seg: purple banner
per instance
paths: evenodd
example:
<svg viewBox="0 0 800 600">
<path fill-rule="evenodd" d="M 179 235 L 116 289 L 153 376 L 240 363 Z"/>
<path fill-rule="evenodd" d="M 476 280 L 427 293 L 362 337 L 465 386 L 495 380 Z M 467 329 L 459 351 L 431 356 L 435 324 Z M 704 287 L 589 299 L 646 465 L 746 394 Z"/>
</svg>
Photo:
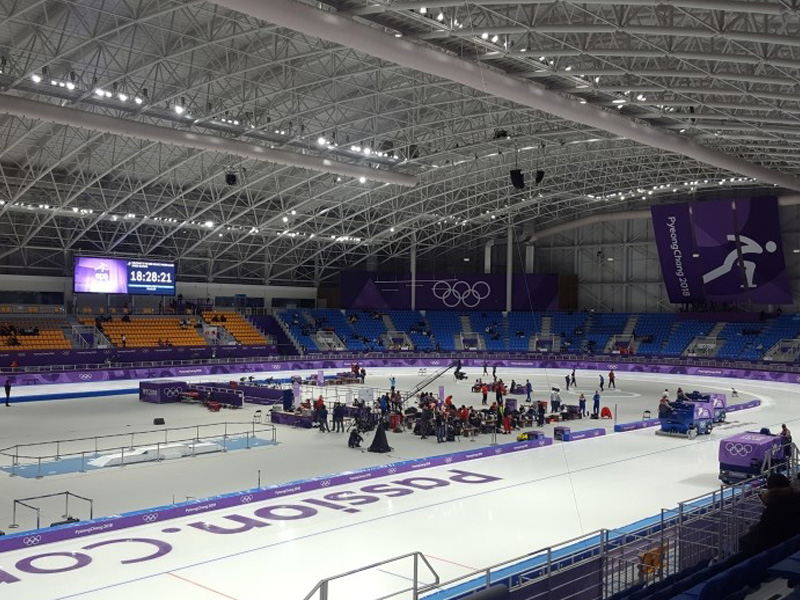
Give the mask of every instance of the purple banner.
<svg viewBox="0 0 800 600">
<path fill-rule="evenodd" d="M 671 303 L 690 303 L 700 301 L 704 298 L 701 272 L 697 260 L 693 257 L 694 251 L 691 216 L 688 204 L 653 206 L 651 212 L 663 279 Z"/>
<path fill-rule="evenodd" d="M 692 302 L 706 300 L 729 302 L 748 301 L 765 304 L 792 304 L 792 296 L 783 254 L 777 199 L 773 197 L 754 199 L 717 200 L 674 205 L 651 207 L 655 233 L 664 282 L 671 302 Z"/>
<path fill-rule="evenodd" d="M 738 233 L 739 249 L 742 259 L 746 285 L 750 294 L 750 300 L 755 303 L 772 304 L 792 304 L 792 296 L 784 258 L 780 227 L 778 204 L 777 197 L 755 199 L 739 199 L 735 201 L 735 217 Z"/>
<path fill-rule="evenodd" d="M 746 291 L 737 249 L 736 232 L 733 209 L 733 202 L 729 200 L 712 200 L 714 201 L 697 202 L 692 205 L 696 244 L 703 270 L 703 284 L 706 298 L 728 302 L 746 301 Z"/>
<path fill-rule="evenodd" d="M 416 308 L 420 310 L 470 310 L 503 311 L 506 307 L 506 290 L 505 275 L 495 274 L 476 275 L 472 274 L 453 275 L 433 274 L 419 274 L 416 279 Z M 411 305 L 411 273 L 394 273 L 342 272 L 340 276 L 341 302 L 346 309 L 370 310 L 409 309 Z M 558 274 L 519 274 L 512 277 L 512 310 L 558 310 Z"/>
</svg>

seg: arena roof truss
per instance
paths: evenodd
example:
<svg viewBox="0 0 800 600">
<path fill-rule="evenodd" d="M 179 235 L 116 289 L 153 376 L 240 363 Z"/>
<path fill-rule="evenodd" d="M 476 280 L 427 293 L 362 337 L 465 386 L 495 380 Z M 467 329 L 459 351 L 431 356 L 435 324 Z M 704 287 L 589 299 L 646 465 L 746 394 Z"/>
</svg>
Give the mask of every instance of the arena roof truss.
<svg viewBox="0 0 800 600">
<path fill-rule="evenodd" d="M 314 285 L 377 255 L 381 260 L 407 257 L 413 240 L 419 257 L 461 252 L 493 238 L 511 220 L 519 241 L 579 217 L 647 208 L 651 203 L 729 191 L 740 195 L 799 191 L 797 154 L 800 146 L 800 13 L 796 2 L 680 0 L 499 1 L 343 0 L 316 2 L 233 0 L 35 0 L 4 2 L 0 11 L 0 272 L 67 275 L 75 253 L 177 259 L 184 280 Z M 508 176 L 512 168 L 524 170 L 527 189 L 514 190 Z M 533 182 L 537 169 L 545 173 L 540 185 Z"/>
</svg>

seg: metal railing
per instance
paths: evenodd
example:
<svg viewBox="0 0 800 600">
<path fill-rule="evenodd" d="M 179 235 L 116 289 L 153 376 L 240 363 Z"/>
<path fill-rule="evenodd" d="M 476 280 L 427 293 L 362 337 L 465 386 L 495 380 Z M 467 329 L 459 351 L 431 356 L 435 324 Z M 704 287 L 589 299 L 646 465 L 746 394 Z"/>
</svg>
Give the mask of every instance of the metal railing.
<svg viewBox="0 0 800 600">
<path fill-rule="evenodd" d="M 246 357 L 126 362 L 114 362 L 113 368 L 137 368 L 251 363 L 258 362 L 303 360 L 343 360 L 384 359 L 391 358 L 406 359 L 487 360 L 527 360 L 599 362 L 608 365 L 630 364 L 649 365 L 682 366 L 760 370 L 772 372 L 800 373 L 800 365 L 780 364 L 768 361 L 739 361 L 690 358 L 668 358 L 653 356 L 636 356 L 592 354 L 524 352 L 472 352 L 468 351 L 448 352 L 364 352 L 360 353 L 343 351 L 328 353 L 315 353 L 298 356 L 272 355 L 263 356 L 259 355 Z M 85 363 L 20 367 L 0 367 L 0 373 L 40 373 L 96 370 L 110 368 L 107 363 Z"/>
<path fill-rule="evenodd" d="M 244 439 L 246 449 L 250 449 L 254 440 L 267 438 L 272 444 L 276 442 L 276 426 L 251 422 L 227 422 L 168 428 L 68 439 L 14 445 L 0 450 L 0 456 L 10 459 L 10 476 L 17 476 L 20 470 L 35 466 L 37 479 L 48 474 L 42 469 L 49 464 L 68 459 L 79 459 L 76 470 L 80 472 L 86 472 L 87 461 L 102 455 L 119 453 L 119 461 L 113 465 L 122 467 L 135 462 L 146 462 L 135 458 L 134 451 L 143 447 L 148 447 L 148 454 L 154 462 L 161 461 L 167 458 L 163 451 L 168 447 L 187 442 L 191 451 L 190 457 L 198 456 L 197 443 L 218 439 L 221 445 L 219 450 L 204 449 L 203 453 L 214 451 L 227 453 L 231 440 Z"/>
<path fill-rule="evenodd" d="M 426 597 L 453 600 L 464 598 L 498 584 L 505 584 L 512 593 L 524 589 L 525 600 L 540 600 L 582 598 L 604 599 L 637 585 L 652 585 L 668 577 L 700 564 L 719 562 L 737 553 L 740 538 L 760 516 L 763 508 L 759 495 L 767 472 L 758 477 L 681 502 L 673 509 L 663 509 L 659 515 L 622 529 L 602 529 L 435 584 L 425 586 Z M 322 583 L 347 577 L 353 579 L 360 573 L 413 555 L 404 555 L 323 580 L 304 600 L 310 600 L 321 587 Z M 793 447 L 790 461 L 772 467 L 771 472 L 784 471 L 793 481 L 798 471 L 797 448 Z M 347 589 L 342 589 L 343 596 L 323 596 L 319 600 L 339 600 L 347 597 Z M 423 584 L 415 576 L 410 589 L 422 589 Z M 373 600 L 396 596 L 404 592 L 395 592 Z"/>
<path fill-rule="evenodd" d="M 419 600 L 422 594 L 436 587 L 440 582 L 440 577 L 428 560 L 420 551 L 407 554 L 378 562 L 364 567 L 323 579 L 314 588 L 303 600 L 331 600 L 332 586 L 333 582 L 374 571 L 383 566 L 411 559 L 411 572 L 408 577 L 400 576 L 400 578 L 411 580 L 411 584 L 407 587 L 381 596 L 374 600 L 386 600 L 404 594 L 410 594 L 411 600 Z M 429 583 L 421 583 L 420 578 L 420 568 L 424 565 L 434 580 Z"/>
<path fill-rule="evenodd" d="M 93 520 L 93 500 L 67 491 L 57 493 L 49 494 L 13 500 L 12 517 L 12 523 L 8 525 L 9 529 L 16 529 L 20 527 L 17 521 L 17 510 L 18 506 L 34 511 L 36 516 L 36 529 L 41 529 L 42 508 L 27 503 L 38 500 L 45 500 L 58 497 L 64 497 L 64 512 L 60 517 L 68 522 L 76 520 L 72 516 L 70 509 L 70 499 L 73 498 L 84 502 L 88 504 L 88 520 Z M 50 526 L 54 526 L 60 523 L 54 523 Z"/>
</svg>

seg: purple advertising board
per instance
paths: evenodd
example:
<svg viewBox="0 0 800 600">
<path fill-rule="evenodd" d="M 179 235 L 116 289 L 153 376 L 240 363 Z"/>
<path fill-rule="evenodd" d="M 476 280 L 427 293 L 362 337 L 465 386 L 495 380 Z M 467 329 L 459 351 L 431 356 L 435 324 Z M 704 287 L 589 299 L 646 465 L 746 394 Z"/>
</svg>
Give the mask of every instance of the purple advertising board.
<svg viewBox="0 0 800 600">
<path fill-rule="evenodd" d="M 152 403 L 170 403 L 179 402 L 181 393 L 186 390 L 188 386 L 185 382 L 173 381 L 143 381 L 139 383 L 139 397 L 140 401 Z"/>
<path fill-rule="evenodd" d="M 603 428 L 593 428 L 580 431 L 568 431 L 564 433 L 562 438 L 564 442 L 582 440 L 606 435 L 606 430 Z"/>
<path fill-rule="evenodd" d="M 415 281 L 416 295 L 416 308 L 420 310 L 471 310 L 502 311 L 506 310 L 506 287 L 505 274 L 418 274 Z M 340 273 L 341 302 L 348 309 L 363 310 L 411 309 L 411 273 L 375 273 L 350 271 Z M 512 310 L 558 310 L 558 274 L 517 274 L 512 277 Z"/>
<path fill-rule="evenodd" d="M 115 363 L 153 362 L 210 359 L 214 358 L 222 360 L 237 358 L 273 356 L 279 354 L 275 346 L 249 346 L 234 345 L 230 346 L 189 346 L 162 348 L 123 348 L 67 350 L 15 351 L 0 353 L 0 367 L 9 367 L 12 361 L 17 361 L 19 367 L 35 367 L 39 366 L 103 364 L 109 358 Z"/>
<path fill-rule="evenodd" d="M 704 296 L 700 267 L 694 256 L 694 244 L 689 204 L 652 206 L 651 212 L 663 279 L 670 301 L 674 303 L 691 303 L 703 300 Z"/>
<path fill-rule="evenodd" d="M 352 359 L 331 358 L 307 360 L 300 359 L 255 361 L 226 364 L 162 367 L 120 368 L 81 370 L 62 372 L 16 373 L 11 376 L 17 386 L 161 378 L 166 379 L 178 377 L 241 374 L 249 374 L 255 372 L 270 372 L 349 368 L 352 364 Z M 617 373 L 626 372 L 719 377 L 792 383 L 800 383 L 800 373 L 768 370 L 703 366 L 616 362 L 606 359 L 589 360 L 551 359 L 512 359 L 492 360 L 500 368 L 504 367 L 538 369 L 572 369 L 608 371 L 613 368 Z M 377 358 L 362 358 L 358 363 L 367 369 L 379 367 L 400 367 L 417 368 L 443 367 L 452 363 L 453 358 L 431 358 L 423 356 L 397 356 L 387 355 Z M 461 356 L 463 367 L 482 368 L 484 359 Z M 734 410 L 729 406 L 728 411 Z"/>
</svg>

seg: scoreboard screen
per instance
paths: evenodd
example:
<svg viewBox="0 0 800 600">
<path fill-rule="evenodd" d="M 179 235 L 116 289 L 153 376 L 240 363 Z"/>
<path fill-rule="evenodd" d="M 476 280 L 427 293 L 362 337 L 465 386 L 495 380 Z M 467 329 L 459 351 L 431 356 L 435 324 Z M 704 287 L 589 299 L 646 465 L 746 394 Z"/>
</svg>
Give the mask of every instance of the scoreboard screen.
<svg viewBox="0 0 800 600">
<path fill-rule="evenodd" d="M 122 259 L 91 257 L 76 257 L 74 267 L 74 291 L 78 293 L 108 293 L 175 296 L 175 264 L 171 263 L 134 259 Z"/>
</svg>

